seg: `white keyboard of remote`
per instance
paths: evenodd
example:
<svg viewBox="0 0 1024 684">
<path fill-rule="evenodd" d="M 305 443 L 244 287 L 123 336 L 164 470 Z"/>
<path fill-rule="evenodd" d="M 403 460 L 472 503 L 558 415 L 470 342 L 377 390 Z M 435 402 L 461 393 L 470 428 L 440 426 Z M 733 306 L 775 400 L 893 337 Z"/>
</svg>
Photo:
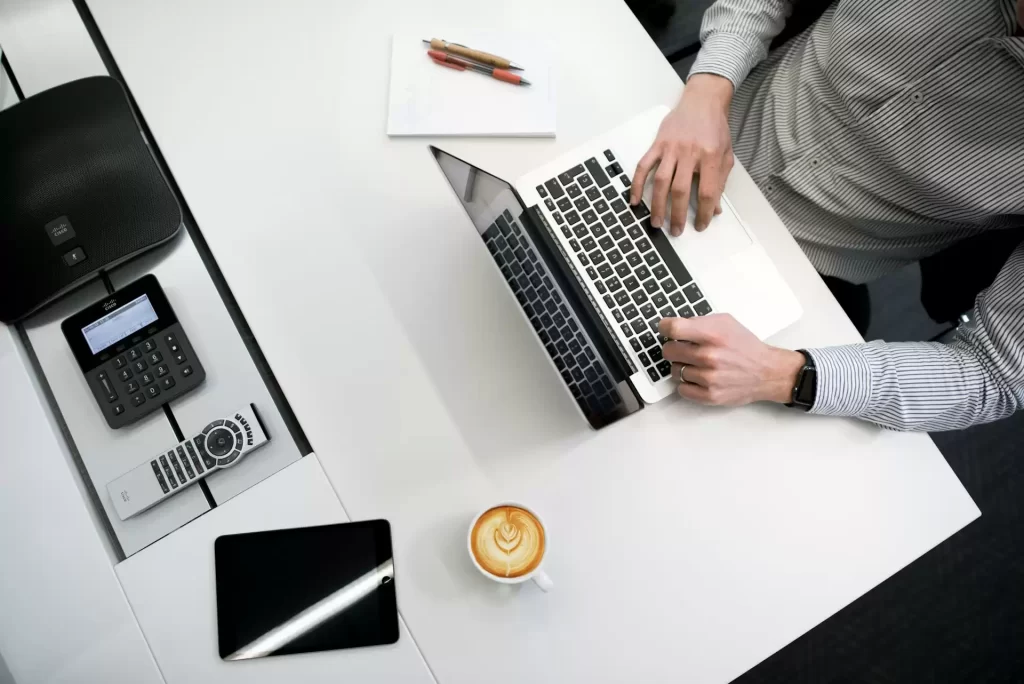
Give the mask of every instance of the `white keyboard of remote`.
<svg viewBox="0 0 1024 684">
<path fill-rule="evenodd" d="M 235 465 L 245 456 L 266 444 L 270 439 L 259 420 L 253 404 L 226 418 L 213 421 L 198 434 L 164 451 L 107 484 L 107 490 L 121 519 L 126 520 L 152 507 L 215 472 Z"/>
</svg>

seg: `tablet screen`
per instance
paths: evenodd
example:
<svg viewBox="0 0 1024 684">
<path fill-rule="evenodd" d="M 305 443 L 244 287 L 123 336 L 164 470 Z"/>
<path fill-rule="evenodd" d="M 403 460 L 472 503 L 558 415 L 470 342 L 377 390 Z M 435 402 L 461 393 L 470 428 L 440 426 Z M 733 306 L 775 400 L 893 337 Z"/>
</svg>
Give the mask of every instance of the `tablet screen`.
<svg viewBox="0 0 1024 684">
<path fill-rule="evenodd" d="M 394 643 L 399 638 L 390 528 L 386 520 L 360 522 L 222 536 L 215 541 L 217 612 L 220 656 L 232 660 Z"/>
</svg>

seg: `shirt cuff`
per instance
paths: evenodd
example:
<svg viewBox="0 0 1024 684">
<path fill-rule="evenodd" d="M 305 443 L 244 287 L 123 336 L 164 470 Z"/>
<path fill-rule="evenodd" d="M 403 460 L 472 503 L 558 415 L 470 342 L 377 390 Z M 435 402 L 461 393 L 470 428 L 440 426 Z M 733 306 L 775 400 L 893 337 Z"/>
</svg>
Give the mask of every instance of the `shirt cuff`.
<svg viewBox="0 0 1024 684">
<path fill-rule="evenodd" d="M 755 39 L 752 43 L 750 38 L 732 34 L 716 33 L 705 40 L 688 75 L 687 80 L 696 74 L 709 73 L 727 78 L 733 83 L 734 89 L 738 89 L 742 82 L 753 68 L 764 56 L 764 48 Z"/>
<path fill-rule="evenodd" d="M 864 352 L 864 344 L 811 349 L 806 350 L 811 356 L 815 364 L 817 382 L 815 403 L 811 408 L 810 413 L 835 416 L 859 416 L 864 414 L 871 401 L 871 369 Z"/>
</svg>

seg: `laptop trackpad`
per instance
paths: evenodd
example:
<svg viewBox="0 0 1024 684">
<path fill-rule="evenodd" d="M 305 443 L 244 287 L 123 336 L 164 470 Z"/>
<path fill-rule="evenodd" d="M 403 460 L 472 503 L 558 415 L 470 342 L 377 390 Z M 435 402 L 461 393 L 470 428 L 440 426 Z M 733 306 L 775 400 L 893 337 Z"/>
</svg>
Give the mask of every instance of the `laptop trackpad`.
<svg viewBox="0 0 1024 684">
<path fill-rule="evenodd" d="M 681 236 L 673 238 L 667 233 L 672 244 L 682 256 L 684 263 L 699 262 L 702 268 L 718 263 L 744 251 L 754 243 L 727 202 L 723 202 L 723 213 L 714 217 L 707 229 L 699 233 L 694 229 L 695 212 L 691 206 L 689 210 L 686 227 Z"/>
</svg>

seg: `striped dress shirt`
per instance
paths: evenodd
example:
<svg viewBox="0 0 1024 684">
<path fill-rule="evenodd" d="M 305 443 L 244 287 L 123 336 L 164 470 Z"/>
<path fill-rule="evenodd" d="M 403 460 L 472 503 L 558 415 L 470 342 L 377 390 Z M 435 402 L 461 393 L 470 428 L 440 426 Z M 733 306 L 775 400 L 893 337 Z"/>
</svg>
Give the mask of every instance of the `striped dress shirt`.
<svg viewBox="0 0 1024 684">
<path fill-rule="evenodd" d="M 881 276 L 980 232 L 1024 225 L 1024 37 L 1017 36 L 1016 0 L 837 0 L 813 26 L 768 55 L 768 44 L 781 31 L 794 3 L 786 0 L 719 0 L 705 14 L 701 32 L 702 48 L 690 73 L 713 73 L 730 79 L 737 86 L 729 121 L 737 155 L 819 272 L 859 284 Z M 859 417 L 894 429 L 935 431 L 960 428 L 1003 418 L 1024 406 L 1024 243 L 1017 248 L 992 285 L 978 297 L 970 323 L 960 325 L 953 343 L 869 343 L 809 350 L 817 366 L 818 384 L 813 413 Z"/>
</svg>

